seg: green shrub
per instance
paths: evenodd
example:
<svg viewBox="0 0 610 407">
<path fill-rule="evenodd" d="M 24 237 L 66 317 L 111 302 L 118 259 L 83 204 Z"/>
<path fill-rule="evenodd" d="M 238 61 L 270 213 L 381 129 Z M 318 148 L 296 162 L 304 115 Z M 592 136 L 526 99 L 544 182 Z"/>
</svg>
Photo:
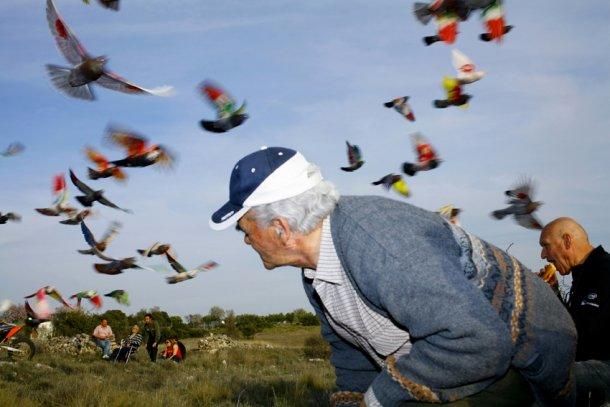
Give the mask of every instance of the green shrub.
<svg viewBox="0 0 610 407">
<path fill-rule="evenodd" d="M 79 309 L 62 309 L 55 313 L 52 319 L 54 330 L 54 336 L 73 336 L 82 333 L 92 334 L 95 327 L 99 322 L 99 315 L 90 315 Z"/>
<path fill-rule="evenodd" d="M 304 352 L 305 356 L 309 358 L 313 358 L 328 359 L 330 356 L 330 347 L 326 341 L 319 335 L 314 335 L 305 339 L 304 348 Z"/>
</svg>

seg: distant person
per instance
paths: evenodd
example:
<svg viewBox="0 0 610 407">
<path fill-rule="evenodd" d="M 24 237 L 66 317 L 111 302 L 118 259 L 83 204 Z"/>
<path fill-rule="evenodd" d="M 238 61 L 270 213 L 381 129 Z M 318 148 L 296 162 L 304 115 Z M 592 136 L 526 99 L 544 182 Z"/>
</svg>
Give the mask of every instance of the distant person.
<svg viewBox="0 0 610 407">
<path fill-rule="evenodd" d="M 530 406 L 535 397 L 542 406 L 572 406 L 574 401 L 573 381 L 569 380 L 575 352 L 576 332 L 569 314 L 546 284 L 511 256 L 448 222 L 439 215 L 402 202 L 376 196 L 340 196 L 334 186 L 323 179 L 319 169 L 294 150 L 274 147 L 262 149 L 242 158 L 232 168 L 229 201 L 213 214 L 209 225 L 216 230 L 235 225 L 244 233 L 244 242 L 256 251 L 267 269 L 283 266 L 302 268 L 305 291 L 321 323 L 322 334 L 330 344 L 339 392 L 330 397 L 333 405 L 395 406 L 407 402 L 469 402 L 473 405 Z"/>
<path fill-rule="evenodd" d="M 175 362 L 180 363 L 183 359 L 184 355 L 178 340 L 175 335 L 173 338 L 167 339 L 165 343 L 166 347 L 162 355 L 164 359 L 171 360 Z"/>
<path fill-rule="evenodd" d="M 128 338 L 121 340 L 121 346 L 113 351 L 110 358 L 111 360 L 120 361 L 126 361 L 128 356 L 132 353 L 136 351 L 143 342 L 143 338 L 139 331 L 139 327 L 137 324 L 132 327 L 131 332 Z"/>
<path fill-rule="evenodd" d="M 587 234 L 583 227 L 571 218 L 562 217 L 554 220 L 545 226 L 540 235 L 541 257 L 553 265 L 562 276 L 572 273 L 572 284 L 566 305 L 575 323 L 578 335 L 575 371 L 578 401 L 578 405 L 600 405 L 604 402 L 610 402 L 610 254 L 605 251 L 601 245 L 596 247 L 591 245 Z"/>
<path fill-rule="evenodd" d="M 111 328 L 108 323 L 107 319 L 103 318 L 98 326 L 97 325 L 93 332 L 93 335 L 96 345 L 102 349 L 102 359 L 109 359 L 111 352 L 111 340 L 113 340 L 114 335 Z"/>
<path fill-rule="evenodd" d="M 146 343 L 146 348 L 149 355 L 151 361 L 154 362 L 156 361 L 158 350 L 158 343 L 160 339 L 160 331 L 159 324 L 154 319 L 151 313 L 145 315 L 143 331 L 144 331 L 144 339 Z"/>
</svg>

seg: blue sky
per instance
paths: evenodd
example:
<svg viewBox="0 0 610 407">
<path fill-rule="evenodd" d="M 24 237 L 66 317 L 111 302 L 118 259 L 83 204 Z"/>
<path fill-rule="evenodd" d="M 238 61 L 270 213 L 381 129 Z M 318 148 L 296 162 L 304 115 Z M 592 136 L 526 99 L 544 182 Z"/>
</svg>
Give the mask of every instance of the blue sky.
<svg viewBox="0 0 610 407">
<path fill-rule="evenodd" d="M 514 242 L 510 252 L 535 271 L 541 266 L 537 232 L 520 228 L 510 220 L 494 221 L 488 213 L 504 205 L 503 191 L 525 174 L 537 180 L 537 199 L 545 202 L 538 215 L 544 223 L 564 214 L 578 219 L 589 232 L 593 243 L 610 246 L 609 186 L 610 56 L 609 3 L 556 2 L 507 3 L 507 20 L 516 27 L 500 46 L 477 40 L 483 26 L 476 15 L 462 25 L 456 47 L 473 59 L 488 76 L 465 89 L 474 96 L 469 109 L 433 109 L 432 100 L 443 95 L 440 79 L 453 72 L 450 47 L 440 43 L 425 48 L 420 37 L 434 33 L 434 25 L 420 26 L 411 13 L 413 1 L 317 1 L 301 2 L 274 0 L 206 2 L 198 1 L 124 0 L 118 13 L 74 0 L 56 0 L 60 14 L 92 55 L 109 55 L 109 68 L 142 87 L 173 85 L 177 94 L 170 98 L 130 96 L 96 87 L 97 101 L 89 103 L 67 97 L 53 88 L 43 68 L 46 63 L 66 65 L 48 29 L 43 0 L 3 0 L 0 4 L 0 149 L 17 140 L 28 146 L 24 155 L 0 161 L 0 211 L 20 212 L 24 222 L 0 226 L 0 299 L 18 300 L 43 285 L 55 285 L 65 296 L 88 288 L 104 292 L 120 288 L 130 291 L 132 302 L 126 313 L 157 305 L 173 314 L 206 313 L 212 305 L 255 313 L 283 312 L 308 305 L 301 286 L 299 270 L 288 268 L 265 271 L 258 257 L 235 231 L 213 232 L 207 225 L 210 214 L 227 199 L 229 172 L 236 160 L 263 145 L 280 145 L 301 150 L 345 194 L 378 194 L 401 199 L 369 184 L 386 173 L 399 171 L 401 162 L 414 160 L 409 134 L 419 130 L 432 141 L 445 162 L 437 169 L 407 180 L 414 191 L 410 203 L 432 210 L 450 202 L 464 209 L 461 221 L 467 230 L 503 248 Z M 99 275 L 92 270 L 93 259 L 75 252 L 85 246 L 78 227 L 61 226 L 53 219 L 36 214 L 33 209 L 51 204 L 50 177 L 71 167 L 85 179 L 84 145 L 91 145 L 114 157 L 121 154 L 102 145 L 102 135 L 108 122 L 126 126 L 172 148 L 180 158 L 173 173 L 148 168 L 128 170 L 130 179 L 126 187 L 105 179 L 91 183 L 106 190 L 111 200 L 136 212 L 131 216 L 103 207 L 89 225 L 99 236 L 113 219 L 123 222 L 123 231 L 107 251 L 114 256 L 127 256 L 156 241 L 171 242 L 185 266 L 195 266 L 213 258 L 221 267 L 180 285 L 166 285 L 163 273 L 132 270 L 118 276 Z M 206 77 L 218 81 L 238 100 L 247 99 L 251 120 L 224 136 L 202 132 L 197 121 L 215 114 L 196 92 L 195 86 Z M 418 121 L 411 124 L 381 105 L 386 100 L 408 94 Z M 338 170 L 346 162 L 345 139 L 362 147 L 366 164 L 351 175 Z M 147 265 L 163 264 L 163 260 L 144 261 Z M 118 307 L 109 298 L 104 308 Z"/>
</svg>

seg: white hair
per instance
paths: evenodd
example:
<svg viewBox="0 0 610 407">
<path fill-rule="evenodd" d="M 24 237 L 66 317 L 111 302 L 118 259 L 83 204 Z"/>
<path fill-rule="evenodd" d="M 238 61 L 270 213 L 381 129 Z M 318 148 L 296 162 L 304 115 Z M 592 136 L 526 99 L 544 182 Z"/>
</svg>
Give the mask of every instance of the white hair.
<svg viewBox="0 0 610 407">
<path fill-rule="evenodd" d="M 274 219 L 281 218 L 285 219 L 289 224 L 291 229 L 302 234 L 308 234 L 326 217 L 330 214 L 335 207 L 339 199 L 339 192 L 333 184 L 325 180 L 323 180 L 315 186 L 299 195 L 278 201 L 253 207 L 251 210 L 259 226 L 264 227 L 268 227 Z M 308 173 L 319 172 L 319 168 L 313 164 L 309 164 Z"/>
</svg>

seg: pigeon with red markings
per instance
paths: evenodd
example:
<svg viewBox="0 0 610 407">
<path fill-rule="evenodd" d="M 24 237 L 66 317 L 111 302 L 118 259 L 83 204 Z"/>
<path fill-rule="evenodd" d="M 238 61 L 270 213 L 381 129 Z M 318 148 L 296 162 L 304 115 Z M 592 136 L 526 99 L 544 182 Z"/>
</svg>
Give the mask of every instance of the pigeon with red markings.
<svg viewBox="0 0 610 407">
<path fill-rule="evenodd" d="M 35 210 L 39 213 L 46 216 L 58 216 L 61 214 L 65 214 L 70 217 L 76 216 L 77 209 L 69 205 L 69 191 L 67 187 L 64 174 L 59 174 L 54 176 L 52 186 L 52 193 L 56 198 L 51 207 L 47 208 L 36 208 Z"/>
<path fill-rule="evenodd" d="M 407 162 L 403 163 L 403 172 L 409 176 L 413 176 L 420 171 L 427 171 L 436 168 L 440 165 L 441 161 L 429 142 L 419 133 L 415 133 L 411 135 L 412 139 L 413 147 L 418 157 L 417 163 L 413 163 Z"/>
<path fill-rule="evenodd" d="M 12 157 L 17 155 L 24 151 L 25 147 L 20 143 L 14 142 L 16 143 L 11 143 L 4 151 L 0 152 L 0 156 L 8 158 L 8 157 Z"/>
<path fill-rule="evenodd" d="M 216 133 L 224 133 L 244 123 L 250 117 L 246 113 L 246 101 L 239 108 L 231 96 L 219 86 L 206 79 L 199 87 L 199 91 L 217 110 L 217 120 L 201 120 L 200 124 L 205 130 Z"/>
<path fill-rule="evenodd" d="M 86 290 L 88 291 L 83 291 L 70 296 L 70 300 L 71 299 L 77 298 L 77 308 L 81 308 L 81 301 L 84 299 L 88 299 L 91 304 L 92 304 L 94 308 L 98 309 L 102 307 L 102 302 L 103 304 L 102 298 L 97 291 L 93 290 Z"/>
<path fill-rule="evenodd" d="M 69 170 L 71 182 L 85 195 L 81 196 L 76 196 L 76 198 L 83 206 L 87 207 L 91 207 L 96 201 L 103 205 L 128 213 L 132 213 L 130 210 L 121 208 L 109 200 L 103 195 L 104 191 L 102 190 L 94 190 L 77 178 L 73 171 L 71 169 Z"/>
<path fill-rule="evenodd" d="M 89 179 L 94 180 L 111 177 L 119 181 L 125 181 L 127 177 L 125 173 L 120 168 L 115 165 L 111 164 L 105 156 L 88 146 L 85 151 L 85 152 L 89 160 L 96 164 L 96 169 L 88 168 L 88 175 Z"/>
<path fill-rule="evenodd" d="M 219 265 L 216 262 L 212 261 L 207 262 L 192 270 L 188 270 L 181 264 L 167 251 L 165 254 L 170 265 L 177 273 L 176 275 L 170 276 L 166 278 L 168 284 L 174 284 L 182 282 L 191 279 L 195 278 L 198 273 L 204 271 L 208 271 Z"/>
<path fill-rule="evenodd" d="M 108 58 L 104 56 L 92 57 L 81 44 L 75 35 L 59 15 L 52 0 L 47 0 L 47 18 L 49 26 L 59 49 L 66 59 L 73 66 L 65 67 L 50 64 L 46 65 L 47 70 L 55 87 L 69 96 L 85 100 L 94 100 L 95 96 L 92 87 L 93 83 L 112 90 L 130 94 L 147 94 L 165 96 L 171 94 L 172 88 L 167 86 L 151 89 L 146 89 L 131 83 L 105 68 Z"/>
<path fill-rule="evenodd" d="M 51 286 L 46 286 L 41 288 L 34 293 L 30 295 L 23 297 L 27 299 L 34 297 L 36 297 L 37 301 L 38 310 L 37 314 L 40 318 L 45 319 L 49 318 L 51 314 L 51 310 L 47 300 L 47 295 L 59 302 L 65 307 L 72 308 L 72 307 L 59 292 L 55 287 Z"/>
<path fill-rule="evenodd" d="M 356 145 L 352 145 L 346 140 L 349 166 L 345 167 L 341 167 L 341 170 L 348 172 L 352 172 L 360 168 L 364 163 L 362 158 L 362 154 L 360 148 Z"/>
<path fill-rule="evenodd" d="M 532 181 L 524 178 L 514 189 L 504 191 L 507 198 L 508 207 L 503 209 L 493 211 L 491 215 L 496 219 L 502 219 L 507 216 L 512 215 L 517 223 L 522 226 L 529 229 L 541 230 L 544 226 L 533 214 L 543 203 L 539 201 L 533 201 L 534 189 Z"/>
<path fill-rule="evenodd" d="M 146 137 L 130 131 L 113 126 L 109 126 L 106 137 L 109 142 L 117 146 L 125 149 L 127 157 L 120 160 L 111 161 L 110 164 L 119 167 L 145 167 L 156 164 L 165 168 L 171 168 L 175 160 L 173 154 L 164 146 L 150 143 Z"/>
<path fill-rule="evenodd" d="M 384 103 L 384 106 L 388 108 L 393 108 L 404 117 L 411 122 L 415 121 L 415 117 L 413 112 L 408 102 L 410 96 L 403 96 L 405 97 L 400 97 L 392 100 L 388 102 Z"/>
</svg>

